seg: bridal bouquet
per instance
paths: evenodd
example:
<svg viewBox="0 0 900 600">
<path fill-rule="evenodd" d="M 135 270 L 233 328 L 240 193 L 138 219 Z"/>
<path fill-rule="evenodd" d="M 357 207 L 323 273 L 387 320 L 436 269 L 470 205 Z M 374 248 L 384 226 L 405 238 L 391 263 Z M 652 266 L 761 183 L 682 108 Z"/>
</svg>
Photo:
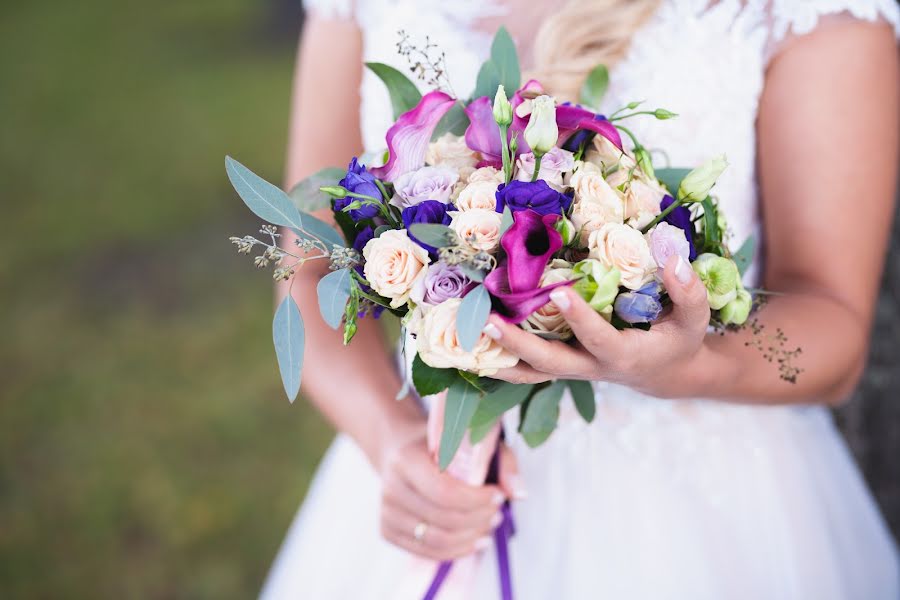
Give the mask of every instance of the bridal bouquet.
<svg viewBox="0 0 900 600">
<path fill-rule="evenodd" d="M 361 317 L 377 317 L 385 310 L 397 315 L 415 342 L 410 381 L 421 397 L 445 392 L 437 456 L 441 468 L 448 467 L 466 435 L 472 445 L 494 430 L 501 414 L 518 406 L 521 412 L 520 432 L 531 446 L 544 442 L 555 428 L 560 400 L 567 387 L 580 414 L 589 422 L 594 416 L 594 398 L 589 382 L 565 381 L 536 385 L 514 385 L 489 378 L 500 369 L 513 366 L 518 360 L 482 332 L 491 311 L 537 335 L 569 341 L 573 334 L 548 296 L 557 287 L 570 286 L 617 328 L 650 328 L 670 303 L 659 275 L 668 258 L 678 255 L 690 262 L 707 289 L 713 327 L 739 326 L 747 320 L 754 301 L 740 280 L 754 250 L 751 239 L 733 254 L 724 242 L 725 223 L 710 192 L 727 163 L 721 156 L 693 169 L 654 168 L 651 153 L 621 122 L 642 116 L 665 120 L 677 116 L 665 109 L 641 110 L 637 101 L 607 116 L 595 112 L 609 80 L 603 65 L 591 71 L 583 87 L 579 104 L 557 103 L 534 79 L 521 85 L 515 47 L 503 28 L 495 37 L 490 58 L 481 69 L 472 99 L 460 99 L 439 88 L 424 95 L 400 72 L 382 63 L 366 65 L 386 83 L 396 120 L 387 133 L 385 153 L 365 160 L 353 157 L 346 169 L 325 169 L 286 193 L 228 157 L 226 172 L 244 203 L 265 222 L 262 241 L 252 236 L 230 238 L 242 254 L 261 249 L 254 261 L 259 268 L 273 265 L 275 280 L 289 280 L 307 260 L 326 260 L 331 270 L 317 285 L 322 318 L 350 343 Z M 286 393 L 292 401 L 299 391 L 304 339 L 300 311 L 289 293 L 276 310 L 273 329 L 277 357 Z M 417 49 L 399 44 L 418 75 L 431 69 L 433 83 L 440 86 L 441 65 L 413 56 Z M 341 232 L 309 213 L 328 208 Z M 294 244 L 279 243 L 277 225 L 296 235 Z"/>
</svg>

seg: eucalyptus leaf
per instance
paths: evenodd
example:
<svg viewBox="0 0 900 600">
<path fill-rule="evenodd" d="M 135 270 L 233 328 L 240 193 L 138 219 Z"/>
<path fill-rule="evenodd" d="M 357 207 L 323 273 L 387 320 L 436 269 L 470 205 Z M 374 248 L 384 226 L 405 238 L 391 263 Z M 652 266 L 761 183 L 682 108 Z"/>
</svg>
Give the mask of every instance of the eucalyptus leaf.
<svg viewBox="0 0 900 600">
<path fill-rule="evenodd" d="M 581 87 L 579 98 L 579 102 L 595 110 L 599 109 L 602 100 L 608 88 L 609 82 L 609 75 L 607 67 L 601 64 L 591 70 Z"/>
<path fill-rule="evenodd" d="M 737 252 L 734 253 L 732 257 L 738 268 L 740 275 L 743 276 L 746 272 L 752 262 L 756 248 L 756 241 L 754 236 L 749 236 L 740 247 Z"/>
<path fill-rule="evenodd" d="M 500 75 L 497 65 L 491 60 L 487 60 L 481 67 L 477 76 L 475 89 L 473 93 L 473 98 L 478 98 L 484 96 L 493 99 L 501 82 Z"/>
<path fill-rule="evenodd" d="M 470 123 L 469 119 L 461 105 L 457 102 L 441 119 L 436 126 L 431 140 L 435 140 L 445 134 L 448 133 L 458 136 L 464 135 Z"/>
<path fill-rule="evenodd" d="M 450 386 L 445 401 L 443 426 L 438 455 L 439 468 L 444 471 L 450 464 L 458 449 L 469 426 L 472 416 L 477 408 L 481 392 L 462 379 L 456 379 Z"/>
<path fill-rule="evenodd" d="M 514 220 L 509 206 L 505 206 L 502 215 L 501 223 L 500 228 L 500 233 L 501 237 L 514 223 Z"/>
<path fill-rule="evenodd" d="M 252 212 L 262 219 L 277 226 L 285 226 L 300 229 L 302 225 L 302 220 L 299 212 L 288 195 L 284 191 L 260 177 L 242 164 L 229 156 L 225 158 L 227 175 L 237 193 Z"/>
<path fill-rule="evenodd" d="M 500 420 L 499 416 L 491 419 L 485 422 L 477 423 L 479 424 L 470 423 L 469 434 L 470 443 L 475 444 L 481 442 Z M 481 402 L 479 402 L 480 407 Z"/>
<path fill-rule="evenodd" d="M 445 390 L 455 381 L 459 379 L 456 369 L 445 369 L 432 367 L 424 362 L 418 354 L 414 358 L 412 366 L 412 381 L 417 393 L 421 397 L 437 394 Z"/>
<path fill-rule="evenodd" d="M 454 245 L 458 243 L 458 239 L 456 233 L 449 227 L 445 225 L 432 223 L 414 223 L 409 226 L 409 231 L 416 239 L 425 244 L 439 248 Z"/>
<path fill-rule="evenodd" d="M 324 209 L 329 209 L 331 205 L 331 197 L 320 190 L 321 186 L 336 185 L 346 174 L 346 169 L 334 167 L 328 167 L 317 172 L 304 179 L 290 190 L 288 194 L 298 209 L 302 211 L 311 212 Z"/>
<path fill-rule="evenodd" d="M 667 187 L 671 195 L 675 195 L 682 181 L 691 170 L 686 168 L 660 168 L 658 169 L 654 169 L 656 178 Z"/>
<path fill-rule="evenodd" d="M 476 412 L 471 421 L 472 426 L 479 425 L 494 421 L 506 412 L 525 401 L 534 386 L 530 384 L 516 384 L 505 382 L 494 391 L 486 395 L 481 401 Z"/>
<path fill-rule="evenodd" d="M 458 266 L 463 273 L 470 279 L 477 282 L 483 282 L 486 274 L 484 271 L 478 269 L 467 263 L 460 263 Z"/>
<path fill-rule="evenodd" d="M 392 105 L 394 121 L 398 119 L 400 115 L 413 109 L 419 102 L 422 96 L 415 84 L 411 81 L 400 71 L 386 64 L 374 62 L 367 62 L 366 65 L 376 76 L 380 78 L 387 88 Z"/>
<path fill-rule="evenodd" d="M 557 426 L 559 415 L 559 404 L 565 385 L 562 381 L 556 381 L 534 393 L 528 404 L 525 416 L 520 426 L 520 431 L 527 444 L 532 448 L 538 446 L 547 440 Z"/>
<path fill-rule="evenodd" d="M 280 372 L 284 388 L 290 402 L 293 403 L 299 393 L 301 377 L 305 337 L 303 322 L 299 308 L 289 293 L 280 304 L 276 312 L 273 322 L 273 340 Z"/>
<path fill-rule="evenodd" d="M 596 402 L 593 388 L 589 382 L 581 380 L 566 380 L 565 382 L 569 389 L 576 409 L 585 421 L 589 423 L 593 421 L 596 411 Z"/>
<path fill-rule="evenodd" d="M 718 250 L 721 244 L 722 236 L 718 223 L 718 209 L 709 196 L 701 202 L 703 209 L 703 232 L 705 241 L 703 248 L 704 252 Z"/>
<path fill-rule="evenodd" d="M 476 343 L 480 337 L 490 315 L 491 303 L 490 296 L 484 285 L 478 285 L 467 293 L 460 304 L 457 314 L 456 321 L 457 336 L 461 347 L 468 352 L 472 351 Z"/>
<path fill-rule="evenodd" d="M 333 246 L 346 247 L 346 243 L 339 233 L 329 224 L 308 213 L 300 212 L 301 220 L 301 226 L 298 228 L 290 228 L 299 236 L 305 238 L 313 238 L 322 242 L 329 252 Z"/>
<path fill-rule="evenodd" d="M 373 233 L 373 237 L 376 238 L 380 237 L 384 232 L 389 231 L 393 229 L 390 225 L 381 225 L 376 228 Z"/>
<path fill-rule="evenodd" d="M 351 294 L 351 272 L 346 268 L 330 272 L 321 279 L 317 286 L 318 301 L 321 314 L 326 323 L 335 330 L 340 326 L 344 311 Z"/>
<path fill-rule="evenodd" d="M 505 27 L 501 26 L 496 33 L 491 46 L 491 60 L 499 77 L 499 83 L 505 86 L 508 94 L 512 95 L 520 87 L 521 79 L 520 66 L 515 44 Z"/>
</svg>

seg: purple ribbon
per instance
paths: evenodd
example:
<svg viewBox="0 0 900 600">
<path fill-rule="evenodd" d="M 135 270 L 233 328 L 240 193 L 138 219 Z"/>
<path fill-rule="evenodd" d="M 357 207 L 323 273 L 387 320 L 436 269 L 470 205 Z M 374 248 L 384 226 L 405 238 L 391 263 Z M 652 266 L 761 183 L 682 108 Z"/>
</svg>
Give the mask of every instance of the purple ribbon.
<svg viewBox="0 0 900 600">
<path fill-rule="evenodd" d="M 502 520 L 493 533 L 493 538 L 495 543 L 502 600 L 513 600 L 512 586 L 509 559 L 509 541 L 516 531 L 510 502 L 506 500 L 501 507 Z M 440 563 L 423 600 L 434 600 L 450 572 L 454 561 L 445 561 Z M 493 454 L 485 482 L 492 484 L 499 482 L 499 442 Z"/>
</svg>

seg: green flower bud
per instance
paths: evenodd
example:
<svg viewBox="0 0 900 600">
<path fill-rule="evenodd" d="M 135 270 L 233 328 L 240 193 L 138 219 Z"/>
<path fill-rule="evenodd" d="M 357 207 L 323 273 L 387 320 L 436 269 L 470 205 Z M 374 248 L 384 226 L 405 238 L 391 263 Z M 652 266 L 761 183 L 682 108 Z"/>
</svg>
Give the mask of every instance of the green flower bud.
<svg viewBox="0 0 900 600">
<path fill-rule="evenodd" d="M 494 99 L 493 108 L 493 115 L 494 119 L 500 126 L 509 125 L 512 123 L 512 108 L 505 92 L 503 84 L 499 85 Z"/>
<path fill-rule="evenodd" d="M 725 324 L 742 325 L 748 318 L 752 305 L 752 295 L 742 288 L 737 291 L 737 297 L 720 309 L 719 314 L 721 321 Z"/>
<path fill-rule="evenodd" d="M 710 308 L 719 310 L 736 298 L 741 285 L 739 272 L 736 265 L 732 260 L 709 253 L 705 253 L 699 256 L 692 266 L 706 289 Z"/>
<path fill-rule="evenodd" d="M 682 181 L 678 191 L 678 199 L 689 202 L 698 202 L 703 200 L 708 196 L 711 189 L 715 184 L 718 178 L 728 165 L 727 158 L 723 155 L 710 160 L 703 165 L 691 171 Z"/>
<path fill-rule="evenodd" d="M 621 274 L 618 269 L 609 269 L 595 259 L 585 259 L 573 265 L 573 272 L 581 278 L 573 285 L 573 289 L 596 311 L 602 314 L 604 310 L 610 307 L 618 294 Z"/>
<path fill-rule="evenodd" d="M 641 170 L 650 178 L 655 178 L 655 172 L 652 163 L 651 157 L 648 151 L 643 147 L 641 146 L 634 149 L 634 153 L 636 161 Z"/>
<path fill-rule="evenodd" d="M 577 231 L 573 223 L 567 218 L 563 216 L 557 222 L 555 226 L 556 230 L 561 234 L 564 245 L 570 245 L 574 242 L 577 235 Z"/>
<path fill-rule="evenodd" d="M 348 190 L 341 186 L 323 186 L 319 188 L 320 191 L 329 195 L 335 198 L 343 198 L 347 196 Z"/>
<path fill-rule="evenodd" d="M 653 114 L 657 119 L 662 120 L 666 120 L 675 118 L 679 115 L 665 109 L 660 108 L 655 110 Z"/>
<path fill-rule="evenodd" d="M 525 139 L 535 156 L 542 156 L 555 147 L 559 136 L 559 132 L 556 120 L 556 101 L 552 96 L 542 95 L 532 99 L 532 110 L 524 134 Z"/>
</svg>

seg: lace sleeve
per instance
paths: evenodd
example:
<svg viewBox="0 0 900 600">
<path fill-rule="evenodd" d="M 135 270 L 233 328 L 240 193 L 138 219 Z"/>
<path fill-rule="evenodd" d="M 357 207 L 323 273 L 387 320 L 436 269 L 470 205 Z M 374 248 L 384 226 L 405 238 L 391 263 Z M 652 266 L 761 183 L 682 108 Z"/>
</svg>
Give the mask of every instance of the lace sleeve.
<svg viewBox="0 0 900 600">
<path fill-rule="evenodd" d="M 303 4 L 304 8 L 307 12 L 312 12 L 321 17 L 329 19 L 346 20 L 355 20 L 354 0 L 304 0 Z"/>
<path fill-rule="evenodd" d="M 808 34 L 816 28 L 821 18 L 831 16 L 843 16 L 872 22 L 881 21 L 889 23 L 895 29 L 895 35 L 900 36 L 900 8 L 895 0 L 771 0 L 768 17 L 770 28 L 770 35 L 766 53 L 767 61 L 774 57 L 787 38 Z"/>
</svg>

